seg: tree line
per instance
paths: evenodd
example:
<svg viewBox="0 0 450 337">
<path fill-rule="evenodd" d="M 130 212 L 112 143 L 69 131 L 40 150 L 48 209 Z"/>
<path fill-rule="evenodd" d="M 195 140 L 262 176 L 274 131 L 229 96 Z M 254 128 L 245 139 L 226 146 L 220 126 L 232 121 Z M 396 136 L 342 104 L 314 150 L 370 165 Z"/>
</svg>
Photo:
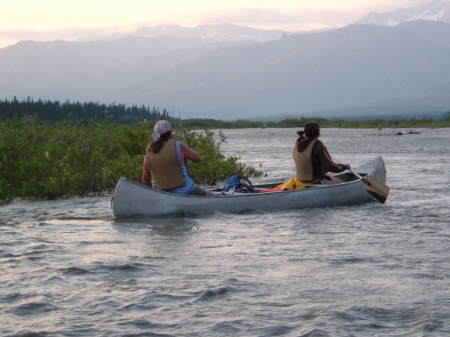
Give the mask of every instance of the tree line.
<svg viewBox="0 0 450 337">
<path fill-rule="evenodd" d="M 161 119 L 169 120 L 175 125 L 180 125 L 184 127 L 202 129 L 211 128 L 215 129 L 236 128 L 253 128 L 302 127 L 308 120 L 314 120 L 320 123 L 322 127 L 362 128 L 367 127 L 416 127 L 421 126 L 446 127 L 450 126 L 450 111 L 444 114 L 441 119 L 424 118 L 420 119 L 411 118 L 351 120 L 328 119 L 313 117 L 290 118 L 279 121 L 253 121 L 245 120 L 227 121 L 212 119 L 181 119 L 170 116 L 168 110 L 157 107 L 139 106 L 135 105 L 129 106 L 122 104 L 101 104 L 97 102 L 73 102 L 67 101 L 63 102 L 46 100 L 34 100 L 30 98 L 20 101 L 15 97 L 11 100 L 0 100 L 0 120 L 19 119 L 30 117 L 35 121 L 46 123 L 61 122 L 94 121 L 114 122 L 120 124 L 132 124 L 144 121 L 154 122 Z"/>
<path fill-rule="evenodd" d="M 121 124 L 129 124 L 147 120 L 154 121 L 161 119 L 172 119 L 167 110 L 157 107 L 139 106 L 135 105 L 129 106 L 114 103 L 110 104 L 101 104 L 97 102 L 73 102 L 67 101 L 63 102 L 37 99 L 37 100 L 29 98 L 25 100 L 19 100 L 15 97 L 11 100 L 5 99 L 0 101 L 0 120 L 13 119 L 20 119 L 30 116 L 36 117 L 39 121 L 46 122 L 80 121 L 84 120 L 89 121 L 98 121 L 115 122 Z"/>
<path fill-rule="evenodd" d="M 324 128 L 330 127 L 337 128 L 400 128 L 423 127 L 450 127 L 450 111 L 440 119 L 424 118 L 417 119 L 413 118 L 381 119 L 353 120 L 328 119 L 313 117 L 306 117 L 285 119 L 280 121 L 250 121 L 246 120 L 226 121 L 210 119 L 188 119 L 179 121 L 183 126 L 192 129 L 202 129 L 206 128 L 217 129 L 257 128 L 298 128 L 302 127 L 309 121 L 314 121 L 319 123 Z"/>
</svg>

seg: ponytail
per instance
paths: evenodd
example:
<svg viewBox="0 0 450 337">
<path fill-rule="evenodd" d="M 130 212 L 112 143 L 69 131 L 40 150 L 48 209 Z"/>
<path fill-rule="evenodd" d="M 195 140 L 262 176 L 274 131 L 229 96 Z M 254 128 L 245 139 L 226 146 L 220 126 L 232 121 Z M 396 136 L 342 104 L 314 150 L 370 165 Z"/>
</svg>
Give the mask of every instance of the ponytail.
<svg viewBox="0 0 450 337">
<path fill-rule="evenodd" d="M 165 142 L 167 142 L 171 137 L 171 131 L 170 131 L 161 135 L 159 139 L 156 141 L 153 140 L 150 144 L 149 150 L 155 154 L 159 153 L 163 146 Z"/>
</svg>

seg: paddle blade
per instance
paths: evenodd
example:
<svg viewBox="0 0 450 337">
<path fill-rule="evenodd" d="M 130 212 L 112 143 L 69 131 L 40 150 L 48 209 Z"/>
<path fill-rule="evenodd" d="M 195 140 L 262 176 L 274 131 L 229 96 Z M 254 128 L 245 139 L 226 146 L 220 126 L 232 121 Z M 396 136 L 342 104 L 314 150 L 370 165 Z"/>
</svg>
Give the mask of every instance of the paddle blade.
<svg viewBox="0 0 450 337">
<path fill-rule="evenodd" d="M 363 180 L 364 184 L 363 183 L 363 188 L 368 192 L 376 199 L 381 203 L 385 202 L 389 194 L 390 190 L 388 186 L 382 183 L 372 176 L 365 176 Z"/>
</svg>

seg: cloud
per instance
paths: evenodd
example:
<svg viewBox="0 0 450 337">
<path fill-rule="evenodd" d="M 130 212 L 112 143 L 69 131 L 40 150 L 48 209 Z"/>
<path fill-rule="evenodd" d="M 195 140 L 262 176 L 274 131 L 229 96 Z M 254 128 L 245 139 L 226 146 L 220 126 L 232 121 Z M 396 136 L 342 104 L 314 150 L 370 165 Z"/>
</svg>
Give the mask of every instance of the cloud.
<svg viewBox="0 0 450 337">
<path fill-rule="evenodd" d="M 263 27 L 279 28 L 288 30 L 303 29 L 309 29 L 315 26 L 331 28 L 353 23 L 371 11 L 379 12 L 383 12 L 412 7 L 429 2 L 431 0 L 368 0 L 364 1 L 356 0 L 348 0 L 346 4 L 337 9 L 324 9 L 327 8 L 333 8 L 329 0 L 323 0 L 322 5 L 330 4 L 322 9 L 297 9 L 288 11 L 284 11 L 269 9 L 245 8 L 208 12 L 203 17 L 204 23 L 230 23 Z"/>
<path fill-rule="evenodd" d="M 364 7 L 367 11 L 371 11 L 384 12 L 390 11 L 403 8 L 409 8 L 414 7 L 418 5 L 430 2 L 430 0 L 380 0 L 382 1 L 377 0 L 377 1 L 369 6 L 365 7 Z"/>
<path fill-rule="evenodd" d="M 312 24 L 318 24 L 325 27 L 328 26 L 332 27 L 350 23 L 359 18 L 360 13 L 351 11 L 337 10 L 328 10 L 324 11 L 310 10 L 300 10 L 285 12 L 270 10 L 264 10 L 248 8 L 245 9 L 218 11 L 210 13 L 204 17 L 205 23 L 231 23 L 244 25 L 263 26 L 272 26 L 292 27 L 296 29 L 306 28 Z"/>
</svg>

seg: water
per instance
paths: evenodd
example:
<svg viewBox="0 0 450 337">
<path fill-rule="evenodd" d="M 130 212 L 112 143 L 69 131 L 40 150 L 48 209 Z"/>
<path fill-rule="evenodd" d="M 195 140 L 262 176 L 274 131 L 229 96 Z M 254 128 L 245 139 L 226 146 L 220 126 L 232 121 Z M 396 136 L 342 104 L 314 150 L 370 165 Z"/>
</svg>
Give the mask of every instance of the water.
<svg viewBox="0 0 450 337">
<path fill-rule="evenodd" d="M 391 194 L 387 204 L 373 203 L 359 206 L 282 212 L 257 212 L 250 214 L 231 215 L 218 213 L 190 218 L 133 219 L 115 222 L 111 214 L 109 197 L 33 202 L 20 201 L 0 208 L 0 336 L 355 336 L 450 336 L 450 145 L 450 129 L 420 129 L 421 135 L 391 136 L 395 130 L 345 130 L 325 129 L 322 139 L 335 157 L 356 166 L 380 154 L 385 158 Z M 229 154 L 237 154 L 246 162 L 261 168 L 268 175 L 254 182 L 268 182 L 292 176 L 294 171 L 290 150 L 296 133 L 294 129 L 261 129 L 257 130 L 227 130 L 228 142 L 223 149 Z"/>
</svg>

